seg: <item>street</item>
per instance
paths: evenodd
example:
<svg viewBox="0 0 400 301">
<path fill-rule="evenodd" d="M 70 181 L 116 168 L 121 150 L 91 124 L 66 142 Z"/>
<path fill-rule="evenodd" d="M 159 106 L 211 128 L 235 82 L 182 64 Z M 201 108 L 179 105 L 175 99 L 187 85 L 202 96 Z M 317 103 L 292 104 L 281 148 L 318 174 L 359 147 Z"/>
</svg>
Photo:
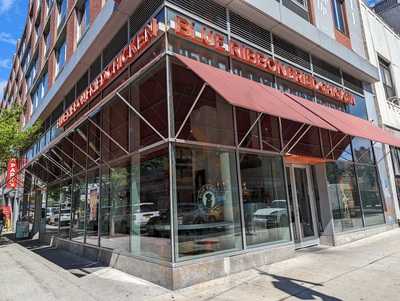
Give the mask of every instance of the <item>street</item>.
<svg viewBox="0 0 400 301">
<path fill-rule="evenodd" d="M 336 248 L 321 247 L 299 251 L 296 257 L 286 261 L 250 270 L 174 292 L 97 263 L 76 256 L 63 251 L 41 246 L 30 245 L 30 250 L 2 238 L 0 245 L 0 300 L 86 300 L 183 300 L 197 301 L 252 300 L 380 300 L 399 300 L 400 284 L 400 228 L 376 236 Z"/>
</svg>

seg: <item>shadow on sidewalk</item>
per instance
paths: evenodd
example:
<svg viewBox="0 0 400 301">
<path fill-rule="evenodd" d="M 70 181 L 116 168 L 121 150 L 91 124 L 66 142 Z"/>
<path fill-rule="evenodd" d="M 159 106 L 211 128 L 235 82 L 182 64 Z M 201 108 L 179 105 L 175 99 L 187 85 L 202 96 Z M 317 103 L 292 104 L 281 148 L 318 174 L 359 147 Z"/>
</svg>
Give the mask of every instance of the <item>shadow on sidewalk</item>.
<svg viewBox="0 0 400 301">
<path fill-rule="evenodd" d="M 0 239 L 0 246 L 8 244 L 16 243 L 47 260 L 55 264 L 63 269 L 68 271 L 77 277 L 81 278 L 86 276 L 94 272 L 107 267 L 103 264 L 99 262 L 88 259 L 77 255 L 62 249 L 51 246 L 49 242 L 44 242 L 37 239 L 30 239 L 19 241 L 14 241 L 5 237 Z"/>
<path fill-rule="evenodd" d="M 323 301 L 342 301 L 342 300 L 332 296 L 326 295 L 311 288 L 317 286 L 322 288 L 323 284 L 311 282 L 299 279 L 290 278 L 272 274 L 257 269 L 260 275 L 265 275 L 273 278 L 272 284 L 276 288 L 290 295 L 302 300 L 315 300 L 318 298 Z M 313 286 L 311 287 L 306 287 L 301 284 L 308 284 Z"/>
</svg>

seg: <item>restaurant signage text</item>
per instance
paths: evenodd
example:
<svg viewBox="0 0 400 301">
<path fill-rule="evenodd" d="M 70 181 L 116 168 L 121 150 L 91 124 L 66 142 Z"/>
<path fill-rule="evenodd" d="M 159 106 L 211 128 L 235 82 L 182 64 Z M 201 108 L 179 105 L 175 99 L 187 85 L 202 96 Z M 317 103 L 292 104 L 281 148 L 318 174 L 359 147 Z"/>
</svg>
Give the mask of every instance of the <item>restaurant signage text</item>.
<svg viewBox="0 0 400 301">
<path fill-rule="evenodd" d="M 6 187 L 9 189 L 16 189 L 18 185 L 18 174 L 19 170 L 18 165 L 18 160 L 15 158 L 13 158 L 8 161 L 7 171 L 6 182 Z"/>
<path fill-rule="evenodd" d="M 158 36 L 159 30 L 159 25 L 157 19 L 152 19 L 150 23 L 145 26 L 117 56 L 84 91 L 66 110 L 59 118 L 57 121 L 57 127 L 61 128 L 86 105 L 97 96 L 104 87 L 118 76 L 123 69 L 127 66 Z"/>
<path fill-rule="evenodd" d="M 241 43 L 232 40 L 226 45 L 224 35 L 216 32 L 203 26 L 200 32 L 195 31 L 196 24 L 181 16 L 176 16 L 174 21 L 175 33 L 180 36 L 207 47 L 212 48 L 217 51 L 228 55 L 239 60 L 282 78 L 288 80 L 336 100 L 341 103 L 355 105 L 355 99 L 353 94 L 341 88 L 319 80 L 313 76 L 291 66 L 289 66 L 277 60 L 259 52 Z"/>
</svg>

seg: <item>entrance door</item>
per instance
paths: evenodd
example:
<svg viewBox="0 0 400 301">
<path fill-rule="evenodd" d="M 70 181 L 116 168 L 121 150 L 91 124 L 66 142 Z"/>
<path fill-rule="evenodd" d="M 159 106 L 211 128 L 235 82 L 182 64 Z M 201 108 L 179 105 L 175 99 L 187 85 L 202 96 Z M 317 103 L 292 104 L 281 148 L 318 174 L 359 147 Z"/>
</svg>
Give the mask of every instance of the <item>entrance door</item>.
<svg viewBox="0 0 400 301">
<path fill-rule="evenodd" d="M 291 211 L 291 218 L 294 240 L 297 248 L 301 248 L 319 244 L 319 237 L 316 224 L 315 203 L 314 198 L 313 187 L 311 183 L 311 177 L 310 168 L 307 166 L 292 165 L 287 167 L 288 187 Z"/>
</svg>

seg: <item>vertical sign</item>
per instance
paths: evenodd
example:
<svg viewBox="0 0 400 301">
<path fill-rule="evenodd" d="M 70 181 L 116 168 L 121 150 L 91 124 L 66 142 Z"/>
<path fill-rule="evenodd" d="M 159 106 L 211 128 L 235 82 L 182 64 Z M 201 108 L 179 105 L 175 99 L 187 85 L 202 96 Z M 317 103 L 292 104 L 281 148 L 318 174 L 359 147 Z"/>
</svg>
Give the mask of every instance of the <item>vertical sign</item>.
<svg viewBox="0 0 400 301">
<path fill-rule="evenodd" d="M 7 173 L 6 182 L 6 187 L 12 189 L 16 189 L 18 185 L 18 175 L 17 177 L 18 171 L 18 162 L 16 158 L 13 158 L 8 161 Z"/>
</svg>

